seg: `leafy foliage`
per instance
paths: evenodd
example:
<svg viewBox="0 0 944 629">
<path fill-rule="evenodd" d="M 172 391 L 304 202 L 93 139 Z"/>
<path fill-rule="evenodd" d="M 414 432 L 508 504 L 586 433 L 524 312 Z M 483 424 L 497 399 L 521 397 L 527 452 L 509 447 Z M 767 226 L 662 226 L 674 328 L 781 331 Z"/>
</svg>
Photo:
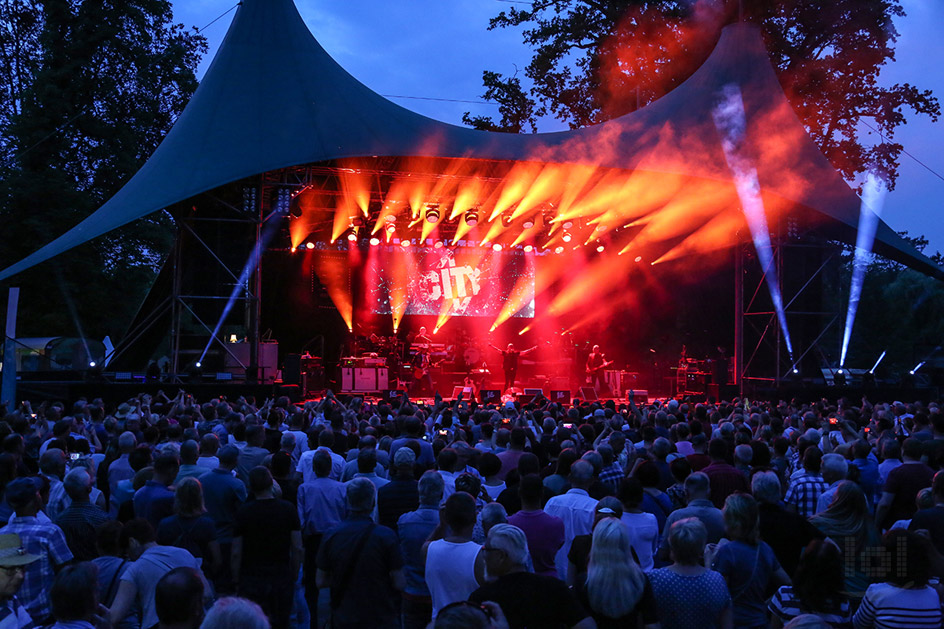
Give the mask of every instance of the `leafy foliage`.
<svg viewBox="0 0 944 629">
<path fill-rule="evenodd" d="M 883 351 L 888 351 L 879 371 L 881 375 L 898 377 L 922 360 L 944 339 L 944 283 L 881 257 L 875 256 L 867 268 L 853 332 L 847 364 L 869 368 Z M 844 258 L 835 293 L 841 303 L 837 304 L 844 311 L 847 301 L 853 266 L 852 247 Z M 923 236 L 909 237 L 907 232 L 900 232 L 901 236 L 921 252 L 925 252 L 928 242 Z M 940 251 L 928 256 L 939 266 L 944 260 Z M 838 326 L 835 333 L 842 334 Z M 838 335 L 835 339 L 838 348 Z"/>
<path fill-rule="evenodd" d="M 169 130 L 198 85 L 194 71 L 206 47 L 204 38 L 172 22 L 171 3 L 165 0 L 0 0 L 0 75 L 4 80 L 0 96 L 0 219 L 6 227 L 0 265 L 7 266 L 40 247 L 89 215 L 131 178 Z M 173 240 L 170 216 L 159 214 L 136 222 L 13 278 L 8 284 L 22 286 L 19 335 L 73 335 L 81 327 L 87 336 L 121 335 L 153 279 L 157 266 Z"/>
<path fill-rule="evenodd" d="M 550 114 L 576 128 L 604 121 L 657 99 L 692 74 L 706 60 L 724 25 L 739 19 L 739 5 L 743 6 L 743 19 L 761 26 L 769 54 L 788 99 L 822 152 L 848 180 L 872 167 L 884 173 L 893 188 L 902 146 L 894 141 L 895 129 L 906 121 L 905 110 L 937 119 L 941 107 L 930 91 L 907 84 L 884 87 L 877 82 L 881 68 L 895 58 L 894 47 L 897 35 L 892 19 L 905 15 L 899 0 L 714 0 L 532 0 L 530 9 L 511 8 L 492 19 L 488 28 L 524 27 L 523 42 L 535 51 L 524 73 L 531 82 L 530 101 L 517 110 L 505 110 L 499 123 L 478 116 L 474 121 L 477 127 L 519 131 L 526 126 L 535 127 L 539 116 Z M 520 101 L 517 84 L 507 86 L 501 74 L 485 73 L 486 96 L 511 105 Z M 865 121 L 876 130 L 881 140 L 870 144 L 859 139 L 859 123 Z"/>
</svg>

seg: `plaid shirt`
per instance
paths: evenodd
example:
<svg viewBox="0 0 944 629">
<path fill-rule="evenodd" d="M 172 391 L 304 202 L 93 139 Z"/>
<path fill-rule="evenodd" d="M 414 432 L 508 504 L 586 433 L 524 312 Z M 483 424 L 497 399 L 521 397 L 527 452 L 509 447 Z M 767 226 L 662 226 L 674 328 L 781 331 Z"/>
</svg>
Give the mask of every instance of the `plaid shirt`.
<svg viewBox="0 0 944 629">
<path fill-rule="evenodd" d="M 610 489 L 615 493 L 619 490 L 619 486 L 621 481 L 624 476 L 624 472 L 621 466 L 616 462 L 602 469 L 599 475 L 599 481 Z"/>
<path fill-rule="evenodd" d="M 54 524 L 41 522 L 35 517 L 23 517 L 15 516 L 0 530 L 0 534 L 13 533 L 19 535 L 23 546 L 28 553 L 38 555 L 40 559 L 28 566 L 23 583 L 17 594 L 36 623 L 49 619 L 51 615 L 49 593 L 55 574 L 54 568 L 73 559 L 62 530 Z"/>
<path fill-rule="evenodd" d="M 806 518 L 813 516 L 816 512 L 817 502 L 821 494 L 829 487 L 820 474 L 804 473 L 791 481 L 784 499 L 785 503 L 796 506 L 798 514 Z"/>
</svg>

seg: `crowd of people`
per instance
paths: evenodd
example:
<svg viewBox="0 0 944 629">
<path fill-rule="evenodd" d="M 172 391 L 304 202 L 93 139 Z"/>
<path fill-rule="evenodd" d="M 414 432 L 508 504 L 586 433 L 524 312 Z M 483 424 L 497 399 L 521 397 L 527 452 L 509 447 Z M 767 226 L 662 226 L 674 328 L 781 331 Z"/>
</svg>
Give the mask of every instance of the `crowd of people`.
<svg viewBox="0 0 944 629">
<path fill-rule="evenodd" d="M 386 401 L 340 399 L 329 391 L 320 399 L 293 405 L 289 399 L 198 400 L 181 390 L 175 397 L 140 395 L 111 409 L 99 400 L 25 402 L 4 411 L 0 427 L 0 627 L 248 628 L 357 627 L 398 628 L 752 628 L 769 627 L 928 628 L 942 626 L 944 554 L 944 415 L 937 404 L 855 401 L 681 401 L 553 403 L 539 396 L 523 406 L 511 399 L 485 407 L 467 399 L 416 404 L 405 396 Z"/>
</svg>

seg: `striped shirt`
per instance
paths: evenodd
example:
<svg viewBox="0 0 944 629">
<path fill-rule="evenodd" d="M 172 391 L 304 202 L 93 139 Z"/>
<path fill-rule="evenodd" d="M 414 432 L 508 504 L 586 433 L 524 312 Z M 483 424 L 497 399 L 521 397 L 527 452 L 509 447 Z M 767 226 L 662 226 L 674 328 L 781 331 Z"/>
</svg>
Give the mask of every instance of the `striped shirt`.
<svg viewBox="0 0 944 629">
<path fill-rule="evenodd" d="M 846 628 L 851 626 L 852 616 L 849 601 L 845 600 L 837 601 L 833 608 L 828 610 L 814 610 L 804 609 L 792 586 L 781 586 L 768 602 L 768 610 L 779 618 L 784 625 L 801 614 L 813 614 L 817 616 L 833 628 Z"/>
<path fill-rule="evenodd" d="M 929 586 L 917 589 L 908 589 L 885 583 L 869 585 L 864 598 L 853 619 L 855 629 L 875 628 L 880 629 L 940 629 L 942 619 L 941 606 L 937 593 Z"/>
</svg>

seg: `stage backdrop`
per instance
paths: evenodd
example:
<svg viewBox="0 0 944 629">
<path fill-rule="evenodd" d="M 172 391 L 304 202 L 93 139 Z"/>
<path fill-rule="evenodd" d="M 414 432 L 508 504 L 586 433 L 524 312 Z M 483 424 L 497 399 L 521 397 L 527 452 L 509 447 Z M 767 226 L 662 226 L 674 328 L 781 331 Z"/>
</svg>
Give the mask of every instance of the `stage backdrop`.
<svg viewBox="0 0 944 629">
<path fill-rule="evenodd" d="M 535 265 L 533 253 L 519 251 L 495 251 L 486 247 L 435 248 L 430 246 L 404 248 L 396 246 L 371 247 L 368 259 L 364 282 L 370 310 L 377 314 L 433 315 L 497 317 L 509 303 L 519 308 L 514 316 L 529 318 L 534 316 Z"/>
</svg>

